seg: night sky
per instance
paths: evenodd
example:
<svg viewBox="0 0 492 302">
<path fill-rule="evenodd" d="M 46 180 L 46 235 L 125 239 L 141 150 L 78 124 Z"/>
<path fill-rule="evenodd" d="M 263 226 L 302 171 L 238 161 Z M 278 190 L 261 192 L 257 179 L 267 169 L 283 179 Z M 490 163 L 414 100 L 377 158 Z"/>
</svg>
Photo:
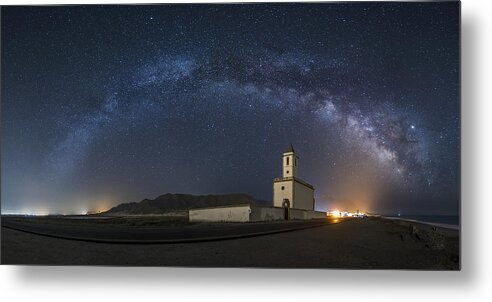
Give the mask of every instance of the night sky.
<svg viewBox="0 0 492 302">
<path fill-rule="evenodd" d="M 200 5 L 2 7 L 1 34 L 1 203 L 2 213 L 83 213 L 88 210 L 104 210 L 115 204 L 153 198 L 168 192 L 198 194 L 247 193 L 258 199 L 272 201 L 272 178 L 281 176 L 281 156 L 291 142 L 300 157 L 300 177 L 315 186 L 316 209 L 357 209 L 387 213 L 418 214 L 459 214 L 460 117 L 459 112 L 459 2 L 435 3 L 375 3 Z"/>
</svg>

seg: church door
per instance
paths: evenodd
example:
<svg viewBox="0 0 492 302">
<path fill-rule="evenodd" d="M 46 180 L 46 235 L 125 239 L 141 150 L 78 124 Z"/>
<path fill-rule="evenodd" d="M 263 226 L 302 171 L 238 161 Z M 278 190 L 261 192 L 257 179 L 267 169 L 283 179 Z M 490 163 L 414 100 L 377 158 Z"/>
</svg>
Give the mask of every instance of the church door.
<svg viewBox="0 0 492 302">
<path fill-rule="evenodd" d="M 282 205 L 284 209 L 284 220 L 289 220 L 289 215 L 290 201 L 288 199 L 284 199 Z"/>
</svg>

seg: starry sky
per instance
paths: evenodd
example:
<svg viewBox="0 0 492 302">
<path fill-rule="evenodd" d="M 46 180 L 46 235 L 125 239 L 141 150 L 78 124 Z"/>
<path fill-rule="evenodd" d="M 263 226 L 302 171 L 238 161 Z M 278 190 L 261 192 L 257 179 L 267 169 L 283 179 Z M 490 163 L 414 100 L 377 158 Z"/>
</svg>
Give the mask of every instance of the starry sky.
<svg viewBox="0 0 492 302">
<path fill-rule="evenodd" d="M 1 203 L 2 213 L 83 213 L 88 210 L 104 210 L 119 203 L 152 198 L 168 192 L 198 194 L 247 193 L 261 200 L 272 201 L 272 178 L 281 176 L 281 156 L 291 142 L 300 157 L 299 177 L 315 186 L 316 209 L 356 209 L 384 213 L 423 214 L 458 214 L 460 187 L 459 2 L 439 2 L 435 3 L 345 3 L 291 4 L 93 6 L 2 7 L 1 24 Z"/>
</svg>

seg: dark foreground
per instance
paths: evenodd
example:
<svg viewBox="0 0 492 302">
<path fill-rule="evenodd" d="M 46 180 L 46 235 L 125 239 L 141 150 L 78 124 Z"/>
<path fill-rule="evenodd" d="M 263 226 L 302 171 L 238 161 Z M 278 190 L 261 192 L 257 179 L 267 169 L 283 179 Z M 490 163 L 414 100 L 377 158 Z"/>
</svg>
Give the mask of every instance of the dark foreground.
<svg viewBox="0 0 492 302">
<path fill-rule="evenodd" d="M 106 243 L 136 243 L 140 244 L 161 243 L 191 243 L 205 241 L 233 239 L 281 232 L 313 227 L 325 224 L 337 223 L 336 219 L 322 219 L 282 221 L 247 223 L 190 223 L 180 217 L 138 217 L 92 217 L 88 218 L 80 217 L 67 218 L 63 217 L 2 217 L 2 227 L 39 235 L 43 235 L 56 238 L 88 241 Z"/>
<path fill-rule="evenodd" d="M 459 236 L 457 231 L 433 228 L 425 225 L 374 218 L 349 220 L 344 222 L 296 231 L 238 239 L 192 243 L 160 244 L 118 244 L 89 242 L 54 238 L 27 233 L 2 227 L 2 250 L 1 259 L 3 264 L 44 264 L 67 265 L 121 265 L 144 266 L 196 266 L 219 267 L 274 267 L 297 268 L 345 268 L 455 270 L 459 269 Z"/>
</svg>

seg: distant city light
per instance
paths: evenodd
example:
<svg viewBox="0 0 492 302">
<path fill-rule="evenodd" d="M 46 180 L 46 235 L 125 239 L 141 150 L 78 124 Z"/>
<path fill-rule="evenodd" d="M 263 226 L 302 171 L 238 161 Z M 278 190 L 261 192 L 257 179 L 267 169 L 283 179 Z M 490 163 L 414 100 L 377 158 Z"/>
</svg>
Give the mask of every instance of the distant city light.
<svg viewBox="0 0 492 302">
<path fill-rule="evenodd" d="M 368 215 L 364 212 L 360 211 L 353 212 L 345 211 L 334 210 L 332 211 L 328 211 L 327 214 L 328 217 L 364 217 Z"/>
</svg>

